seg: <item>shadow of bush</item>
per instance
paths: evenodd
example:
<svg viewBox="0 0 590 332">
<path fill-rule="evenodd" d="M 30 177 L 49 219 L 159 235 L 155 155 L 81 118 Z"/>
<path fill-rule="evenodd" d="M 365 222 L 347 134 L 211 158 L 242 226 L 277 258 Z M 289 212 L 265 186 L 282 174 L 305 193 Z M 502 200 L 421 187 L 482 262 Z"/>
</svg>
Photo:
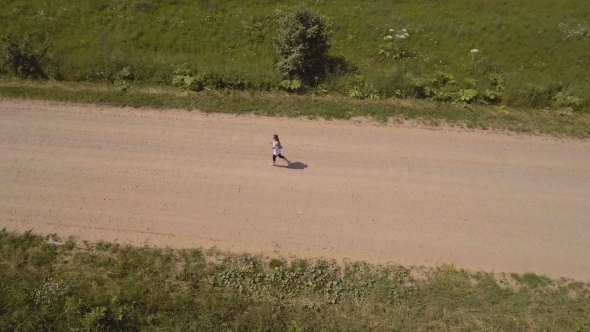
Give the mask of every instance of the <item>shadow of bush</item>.
<svg viewBox="0 0 590 332">
<path fill-rule="evenodd" d="M 329 56 L 327 60 L 325 71 L 322 75 L 322 79 L 333 76 L 341 76 L 349 74 L 357 74 L 359 71 L 358 66 L 352 63 L 342 56 Z"/>
</svg>

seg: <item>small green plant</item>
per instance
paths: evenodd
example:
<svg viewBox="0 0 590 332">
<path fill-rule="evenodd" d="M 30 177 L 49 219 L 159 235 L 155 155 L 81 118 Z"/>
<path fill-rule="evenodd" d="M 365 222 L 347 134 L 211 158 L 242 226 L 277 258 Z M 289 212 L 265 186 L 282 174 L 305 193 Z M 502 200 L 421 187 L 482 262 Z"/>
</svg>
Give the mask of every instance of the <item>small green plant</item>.
<svg viewBox="0 0 590 332">
<path fill-rule="evenodd" d="M 286 324 L 286 328 L 285 331 L 290 332 L 304 332 L 305 330 L 303 326 L 301 326 L 301 324 L 295 320 L 292 320 Z"/>
<path fill-rule="evenodd" d="M 490 83 L 491 87 L 492 87 L 497 91 L 501 92 L 504 91 L 505 81 L 505 79 L 501 74 L 497 73 L 492 73 L 488 76 Z"/>
<path fill-rule="evenodd" d="M 440 102 L 448 102 L 454 99 L 455 97 L 455 93 L 449 88 L 441 88 L 437 90 L 436 90 L 434 94 L 433 99 Z"/>
<path fill-rule="evenodd" d="M 282 90 L 290 92 L 301 92 L 304 90 L 304 86 L 302 82 L 301 81 L 297 79 L 292 79 L 294 80 L 284 80 L 279 83 L 279 88 Z"/>
<path fill-rule="evenodd" d="M 114 84 L 116 90 L 118 91 L 125 92 L 130 88 L 130 83 L 129 83 L 133 78 L 130 67 L 125 67 L 115 75 Z"/>
<path fill-rule="evenodd" d="M 349 88 L 348 95 L 349 97 L 357 100 L 370 99 L 377 100 L 381 98 L 380 94 L 370 85 L 365 85 L 367 86 L 360 87 L 356 86 L 350 89 Z"/>
<path fill-rule="evenodd" d="M 586 332 L 590 331 L 590 320 L 586 319 L 582 319 L 582 320 L 576 322 L 575 327 L 573 331 L 576 332 Z"/>
<path fill-rule="evenodd" d="M 422 99 L 431 97 L 433 93 L 432 89 L 428 85 L 429 81 L 427 77 L 423 76 L 416 76 L 410 73 L 407 78 L 409 82 L 409 87 L 410 87 L 408 96 L 413 98 Z"/>
<path fill-rule="evenodd" d="M 495 104 L 500 102 L 501 100 L 501 92 L 499 92 L 496 90 L 486 89 L 483 94 L 483 99 L 489 103 L 491 104 Z"/>
<path fill-rule="evenodd" d="M 439 70 L 434 73 L 433 77 L 431 77 L 430 82 L 434 87 L 441 87 L 447 85 L 453 85 L 457 83 L 453 74 L 445 72 Z"/>
<path fill-rule="evenodd" d="M 469 78 L 465 80 L 466 87 L 467 86 L 472 89 L 477 89 L 479 82 L 477 79 Z"/>
<path fill-rule="evenodd" d="M 254 82 L 246 80 L 242 73 L 234 71 L 215 71 L 207 68 L 198 72 L 193 72 L 185 63 L 174 70 L 171 82 L 173 86 L 177 86 L 187 90 L 199 92 L 205 89 L 214 90 L 227 90 L 232 89 L 239 90 L 243 90 L 247 87 L 254 88 L 260 90 L 269 90 L 270 87 L 276 87 L 276 83 L 272 82 Z"/>
<path fill-rule="evenodd" d="M 383 38 L 384 42 L 379 47 L 379 55 L 389 59 L 398 59 L 417 58 L 417 53 L 409 51 L 407 47 L 407 43 L 405 39 L 410 36 L 406 28 L 397 31 L 394 29 L 389 29 L 388 34 Z"/>
<path fill-rule="evenodd" d="M 477 90 L 473 89 L 460 89 L 458 93 L 458 99 L 463 102 L 470 103 L 476 100 L 478 94 Z"/>
<path fill-rule="evenodd" d="M 374 84 L 369 84 L 371 83 L 366 82 L 365 77 L 360 75 L 355 75 L 353 80 L 350 82 L 351 86 L 348 90 L 348 97 L 359 100 L 366 99 L 381 99 L 381 94 L 377 89 Z"/>
<path fill-rule="evenodd" d="M 175 69 L 171 84 L 182 88 L 185 90 L 196 91 L 200 91 L 204 89 L 203 82 L 199 78 L 194 76 L 191 71 L 185 63 Z"/>
<path fill-rule="evenodd" d="M 399 40 L 388 40 L 384 43 L 379 46 L 378 56 L 379 55 L 387 59 L 401 60 L 402 59 L 414 58 L 417 56 L 415 52 L 408 50 L 408 47 Z"/>
<path fill-rule="evenodd" d="M 489 84 L 490 88 L 484 91 L 482 97 L 484 101 L 490 104 L 497 104 L 501 102 L 502 97 L 505 87 L 505 78 L 501 74 L 497 73 L 490 73 L 488 76 Z"/>
<path fill-rule="evenodd" d="M 432 75 L 425 75 L 419 76 L 409 75 L 408 77 L 410 89 L 410 95 L 411 97 L 423 99 L 430 98 L 434 100 L 444 102 L 451 101 L 455 96 L 456 87 L 455 86 L 457 82 L 452 74 L 438 70 Z"/>
<path fill-rule="evenodd" d="M 569 95 L 563 91 L 560 91 L 555 95 L 553 99 L 553 103 L 552 103 L 554 107 L 567 107 L 576 108 L 582 105 L 582 101 L 580 98 L 573 96 Z"/>
<path fill-rule="evenodd" d="M 362 93 L 358 87 L 353 87 L 355 88 L 350 89 L 348 93 L 348 95 L 349 97 L 354 99 L 361 100 L 366 98 L 365 94 Z"/>
</svg>

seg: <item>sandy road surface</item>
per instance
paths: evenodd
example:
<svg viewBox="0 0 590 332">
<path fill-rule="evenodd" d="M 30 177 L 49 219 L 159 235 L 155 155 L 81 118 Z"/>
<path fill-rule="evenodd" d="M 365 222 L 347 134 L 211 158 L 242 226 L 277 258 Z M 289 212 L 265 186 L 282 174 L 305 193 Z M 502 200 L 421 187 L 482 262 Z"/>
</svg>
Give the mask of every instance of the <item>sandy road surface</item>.
<svg viewBox="0 0 590 332">
<path fill-rule="evenodd" d="M 282 255 L 343 258 L 421 265 L 452 263 L 462 267 L 500 271 L 533 272 L 590 280 L 590 142 L 534 137 L 515 137 L 490 133 L 415 129 L 348 122 L 205 115 L 196 112 L 135 110 L 2 99 L 0 109 L 0 226 L 10 229 L 79 236 L 83 239 L 178 247 L 199 246 Z M 271 152 L 270 137 L 274 132 L 280 135 L 286 155 L 296 162 L 293 168 L 269 167 Z"/>
</svg>

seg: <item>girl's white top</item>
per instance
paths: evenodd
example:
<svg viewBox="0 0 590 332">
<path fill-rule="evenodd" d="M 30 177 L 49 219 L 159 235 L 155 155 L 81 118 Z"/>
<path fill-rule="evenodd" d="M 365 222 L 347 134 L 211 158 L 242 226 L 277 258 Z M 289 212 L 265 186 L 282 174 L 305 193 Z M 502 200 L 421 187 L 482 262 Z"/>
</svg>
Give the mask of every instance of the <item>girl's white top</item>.
<svg viewBox="0 0 590 332">
<path fill-rule="evenodd" d="M 273 149 L 274 155 L 278 155 L 282 153 L 281 152 L 280 143 L 278 141 L 274 140 L 273 143 Z"/>
</svg>

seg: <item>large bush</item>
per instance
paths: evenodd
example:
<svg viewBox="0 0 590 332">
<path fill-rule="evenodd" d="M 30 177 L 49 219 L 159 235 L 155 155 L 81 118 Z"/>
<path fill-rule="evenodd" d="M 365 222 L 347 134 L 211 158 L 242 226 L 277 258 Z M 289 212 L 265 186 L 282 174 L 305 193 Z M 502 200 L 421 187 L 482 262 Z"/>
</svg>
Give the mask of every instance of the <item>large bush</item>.
<svg viewBox="0 0 590 332">
<path fill-rule="evenodd" d="M 45 75 L 41 66 L 46 51 L 46 47 L 42 47 L 35 49 L 31 46 L 30 40 L 30 36 L 18 38 L 11 34 L 8 34 L 0 37 L 0 68 L 14 75 L 24 79 L 29 78 L 35 78 L 44 77 Z"/>
<path fill-rule="evenodd" d="M 280 58 L 276 65 L 278 72 L 286 79 L 300 79 L 305 82 L 310 83 L 320 78 L 325 74 L 329 61 L 329 53 L 330 47 L 328 43 L 328 37 L 326 33 L 326 25 L 321 16 L 313 13 L 304 5 L 301 5 L 292 12 L 286 13 L 278 12 L 278 34 L 273 40 L 273 45 L 276 53 Z"/>
</svg>

